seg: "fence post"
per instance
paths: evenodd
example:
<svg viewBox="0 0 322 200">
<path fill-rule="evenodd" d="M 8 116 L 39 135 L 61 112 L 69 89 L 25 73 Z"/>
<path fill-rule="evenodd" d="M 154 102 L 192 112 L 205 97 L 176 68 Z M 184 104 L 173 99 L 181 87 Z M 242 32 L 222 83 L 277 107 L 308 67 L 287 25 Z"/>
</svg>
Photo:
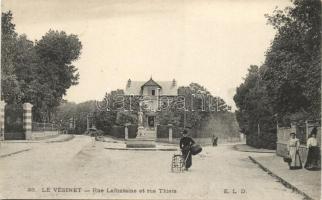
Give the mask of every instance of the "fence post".
<svg viewBox="0 0 322 200">
<path fill-rule="evenodd" d="M 305 124 L 306 130 L 305 128 L 306 134 L 306 140 L 307 142 L 309 131 L 309 124 L 307 119 L 305 122 Z"/>
<path fill-rule="evenodd" d="M 0 101 L 0 140 L 3 141 L 4 141 L 4 132 L 5 116 L 5 103 L 4 101 Z"/>
<path fill-rule="evenodd" d="M 125 140 L 128 140 L 128 124 L 125 124 Z"/>
<path fill-rule="evenodd" d="M 27 140 L 28 140 L 32 139 L 32 109 L 33 105 L 29 103 L 24 103 L 23 106 L 23 128 L 25 131 L 25 135 Z"/>
<path fill-rule="evenodd" d="M 172 124 L 168 124 L 169 128 L 169 142 L 172 142 L 173 136 L 173 131 Z"/>
</svg>

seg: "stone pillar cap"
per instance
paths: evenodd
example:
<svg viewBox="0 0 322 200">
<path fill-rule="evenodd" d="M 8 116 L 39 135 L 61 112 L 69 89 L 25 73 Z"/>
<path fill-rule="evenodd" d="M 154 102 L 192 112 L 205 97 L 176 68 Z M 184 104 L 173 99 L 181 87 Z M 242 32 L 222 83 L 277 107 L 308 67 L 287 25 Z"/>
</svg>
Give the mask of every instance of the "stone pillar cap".
<svg viewBox="0 0 322 200">
<path fill-rule="evenodd" d="M 30 103 L 24 103 L 23 106 L 24 110 L 25 109 L 31 108 L 30 109 L 34 106 Z"/>
</svg>

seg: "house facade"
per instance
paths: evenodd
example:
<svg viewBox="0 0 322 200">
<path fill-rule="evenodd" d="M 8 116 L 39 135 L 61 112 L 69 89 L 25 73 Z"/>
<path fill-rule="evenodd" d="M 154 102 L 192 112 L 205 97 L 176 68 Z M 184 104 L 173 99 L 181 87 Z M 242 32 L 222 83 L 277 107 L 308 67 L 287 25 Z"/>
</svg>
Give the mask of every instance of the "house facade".
<svg viewBox="0 0 322 200">
<path fill-rule="evenodd" d="M 171 81 L 156 81 L 151 78 L 147 81 L 133 81 L 130 79 L 128 80 L 124 91 L 124 95 L 129 96 L 139 96 L 141 100 L 140 99 L 141 110 L 143 113 L 143 127 L 153 129 L 157 126 L 159 120 L 158 116 L 158 112 L 160 104 L 160 99 L 166 97 L 174 97 L 178 95 L 178 88 L 176 80 L 174 79 Z"/>
</svg>

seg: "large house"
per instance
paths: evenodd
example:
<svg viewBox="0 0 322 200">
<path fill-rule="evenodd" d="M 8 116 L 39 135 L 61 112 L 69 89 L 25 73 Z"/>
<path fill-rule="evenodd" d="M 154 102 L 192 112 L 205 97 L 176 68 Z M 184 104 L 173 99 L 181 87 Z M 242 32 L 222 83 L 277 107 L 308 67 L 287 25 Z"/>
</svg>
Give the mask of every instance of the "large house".
<svg viewBox="0 0 322 200">
<path fill-rule="evenodd" d="M 165 97 L 173 97 L 178 95 L 178 88 L 176 80 L 174 79 L 171 81 L 155 81 L 151 78 L 147 81 L 132 81 L 130 78 L 127 82 L 126 87 L 124 91 L 124 95 L 129 96 L 141 96 L 145 104 L 149 109 L 142 110 L 143 112 L 143 126 L 147 128 L 154 128 L 158 123 L 158 116 L 157 112 L 159 104 L 159 99 Z"/>
</svg>

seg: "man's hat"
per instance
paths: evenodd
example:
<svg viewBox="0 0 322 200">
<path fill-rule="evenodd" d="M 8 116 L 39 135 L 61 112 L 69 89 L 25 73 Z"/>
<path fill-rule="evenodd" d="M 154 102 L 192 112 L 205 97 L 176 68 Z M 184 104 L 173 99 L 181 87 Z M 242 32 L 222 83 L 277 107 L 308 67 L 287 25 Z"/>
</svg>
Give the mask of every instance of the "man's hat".
<svg viewBox="0 0 322 200">
<path fill-rule="evenodd" d="M 183 135 L 187 135 L 188 133 L 188 132 L 185 128 L 182 132 Z"/>
</svg>

